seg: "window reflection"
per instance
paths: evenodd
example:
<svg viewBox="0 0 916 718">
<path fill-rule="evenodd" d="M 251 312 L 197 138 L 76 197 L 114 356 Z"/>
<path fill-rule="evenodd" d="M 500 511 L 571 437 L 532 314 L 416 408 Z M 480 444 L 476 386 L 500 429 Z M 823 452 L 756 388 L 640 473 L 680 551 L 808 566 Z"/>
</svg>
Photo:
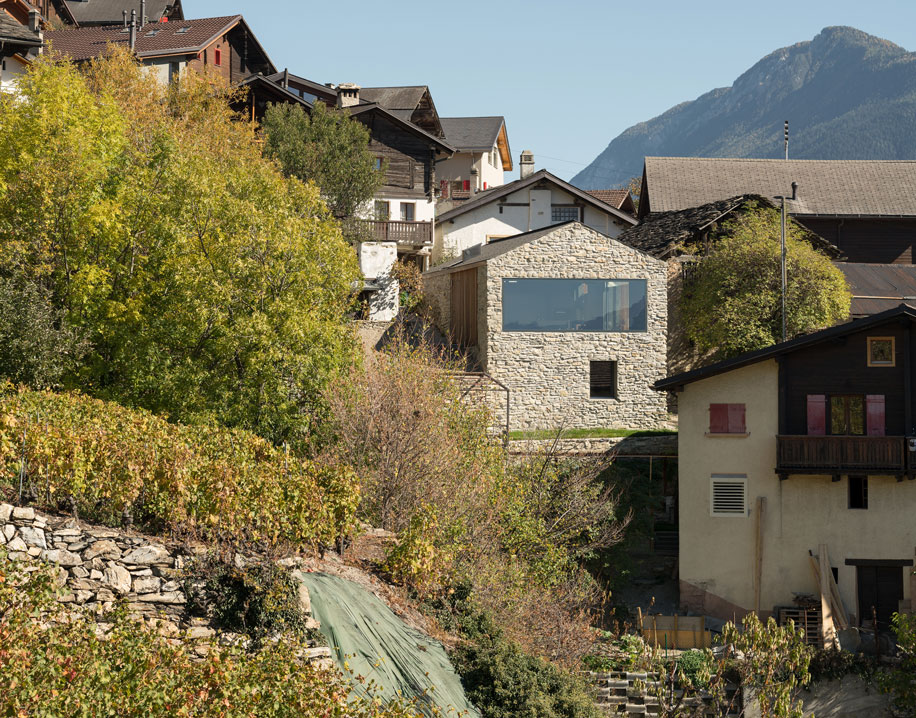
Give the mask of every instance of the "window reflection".
<svg viewBox="0 0 916 718">
<path fill-rule="evenodd" d="M 569 332 L 574 331 L 605 332 L 627 332 L 646 331 L 647 323 L 646 280 L 614 279 L 610 280 L 542 279 L 503 279 L 503 331 Z"/>
</svg>

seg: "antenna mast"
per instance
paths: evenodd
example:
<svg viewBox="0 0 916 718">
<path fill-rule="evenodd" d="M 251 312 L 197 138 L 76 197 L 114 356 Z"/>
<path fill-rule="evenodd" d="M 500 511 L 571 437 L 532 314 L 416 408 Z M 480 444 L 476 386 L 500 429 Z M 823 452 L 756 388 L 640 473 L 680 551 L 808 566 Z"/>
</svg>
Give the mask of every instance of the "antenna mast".
<svg viewBox="0 0 916 718">
<path fill-rule="evenodd" d="M 785 159 L 788 160 L 789 158 L 789 121 L 785 119 L 784 126 L 784 137 L 785 155 Z"/>
</svg>

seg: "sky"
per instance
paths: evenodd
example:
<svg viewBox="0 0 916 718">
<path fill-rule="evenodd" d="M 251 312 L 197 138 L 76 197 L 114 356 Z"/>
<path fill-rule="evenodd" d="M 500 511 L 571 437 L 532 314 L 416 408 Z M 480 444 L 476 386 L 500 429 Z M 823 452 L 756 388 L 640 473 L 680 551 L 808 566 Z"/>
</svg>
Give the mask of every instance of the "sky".
<svg viewBox="0 0 916 718">
<path fill-rule="evenodd" d="M 603 0 L 502 0 L 457 2 L 345 0 L 306 2 L 291 0 L 182 0 L 186 18 L 242 14 L 277 68 L 323 83 L 353 82 L 361 86 L 428 85 L 440 116 L 505 115 L 515 169 L 505 180 L 517 179 L 519 153 L 532 149 L 536 164 L 567 180 L 590 162 L 623 130 L 715 88 L 726 87 L 761 58 L 779 48 L 811 39 L 827 25 L 848 25 L 916 51 L 916 0 L 801 0 L 769 4 L 716 0 L 657 0 L 634 4 Z"/>
</svg>

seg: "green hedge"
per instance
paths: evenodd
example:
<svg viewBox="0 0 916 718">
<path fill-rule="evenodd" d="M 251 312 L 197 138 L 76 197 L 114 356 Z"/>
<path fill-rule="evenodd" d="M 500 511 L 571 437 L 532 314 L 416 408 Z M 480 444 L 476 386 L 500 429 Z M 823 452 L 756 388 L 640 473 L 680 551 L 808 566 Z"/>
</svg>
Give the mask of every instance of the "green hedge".
<svg viewBox="0 0 916 718">
<path fill-rule="evenodd" d="M 127 512 L 136 526 L 145 530 L 269 547 L 284 545 L 302 549 L 330 544 L 353 529 L 360 488 L 355 474 L 347 467 L 301 459 L 248 432 L 215 427 L 174 425 L 148 412 L 85 397 L 76 393 L 56 393 L 7 388 L 0 395 L 0 485 L 18 491 L 21 468 L 25 466 L 24 488 L 34 504 L 48 509 L 75 507 L 81 518 L 108 525 L 119 525 Z"/>
</svg>

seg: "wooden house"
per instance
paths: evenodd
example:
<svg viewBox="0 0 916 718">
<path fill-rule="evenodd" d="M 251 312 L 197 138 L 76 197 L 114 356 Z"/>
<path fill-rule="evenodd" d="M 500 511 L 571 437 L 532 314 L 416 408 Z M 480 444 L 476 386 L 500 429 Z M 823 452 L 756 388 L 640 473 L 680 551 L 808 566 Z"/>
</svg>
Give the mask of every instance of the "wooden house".
<svg viewBox="0 0 916 718">
<path fill-rule="evenodd" d="M 812 575 L 810 554 L 816 554 L 834 577 L 843 611 L 852 624 L 869 628 L 876 617 L 881 630 L 887 630 L 892 613 L 909 609 L 916 589 L 913 573 L 916 533 L 913 513 L 916 508 L 916 308 L 905 305 L 660 381 L 655 388 L 677 392 L 679 409 L 679 571 L 682 608 L 731 620 L 753 610 L 771 616 L 793 603 L 794 594 L 820 594 L 824 589 Z"/>
<path fill-rule="evenodd" d="M 140 62 L 155 69 L 160 80 L 165 83 L 173 81 L 186 67 L 220 76 L 230 84 L 236 84 L 254 74 L 272 74 L 276 69 L 241 15 L 164 22 L 153 22 L 136 27 L 126 24 L 59 30 L 45 33 L 45 38 L 53 44 L 53 52 L 79 63 L 103 55 L 109 44 L 120 44 L 129 46 Z"/>
<path fill-rule="evenodd" d="M 850 262 L 916 264 L 916 161 L 735 159 L 646 157 L 644 166 L 638 215 L 641 220 L 658 213 L 687 210 L 741 195 L 760 195 L 775 203 L 778 196 L 792 196 L 792 182 L 798 182 L 798 199 L 787 201 L 787 210 L 799 223 L 837 247 Z"/>
<path fill-rule="evenodd" d="M 60 0 L 59 4 L 64 5 L 73 21 L 67 23 L 83 28 L 96 26 L 115 25 L 123 25 L 125 12 L 129 18 L 131 10 L 136 11 L 139 24 L 174 21 L 183 21 L 184 17 L 181 0 L 131 0 Z M 142 19 L 145 14 L 147 20 Z"/>
</svg>

